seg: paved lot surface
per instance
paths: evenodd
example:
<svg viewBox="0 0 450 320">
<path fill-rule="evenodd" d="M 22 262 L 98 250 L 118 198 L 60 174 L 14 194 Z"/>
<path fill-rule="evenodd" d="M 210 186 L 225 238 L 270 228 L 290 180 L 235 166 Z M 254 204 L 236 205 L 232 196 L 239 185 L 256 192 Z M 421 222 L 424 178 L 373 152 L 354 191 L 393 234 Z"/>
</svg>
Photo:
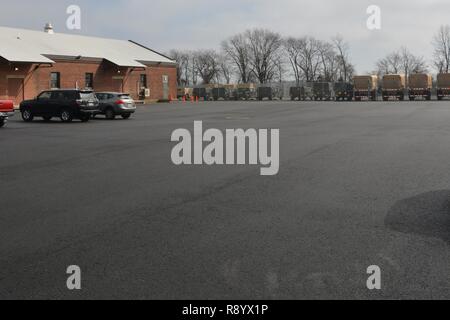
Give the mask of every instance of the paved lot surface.
<svg viewBox="0 0 450 320">
<path fill-rule="evenodd" d="M 190 105 L 166 104 L 143 107 L 133 119 L 112 121 L 98 120 L 86 123 L 63 124 L 57 121 L 22 123 L 18 116 L 0 131 L 0 193 L 2 202 L 0 212 L 0 298 L 59 298 L 63 299 L 126 298 L 149 299 L 251 299 L 356 298 L 360 299 L 401 298 L 438 299 L 450 297 L 450 102 L 331 103 L 267 102 L 231 103 L 219 102 Z M 281 132 L 281 170 L 276 177 L 260 177 L 258 167 L 175 167 L 170 160 L 172 131 L 178 128 L 193 129 L 193 120 L 202 120 L 207 128 L 279 128 Z M 82 291 L 70 293 L 66 288 L 66 267 L 74 264 L 82 267 Z M 382 291 L 371 292 L 366 289 L 367 266 L 380 265 L 383 272 Z"/>
</svg>

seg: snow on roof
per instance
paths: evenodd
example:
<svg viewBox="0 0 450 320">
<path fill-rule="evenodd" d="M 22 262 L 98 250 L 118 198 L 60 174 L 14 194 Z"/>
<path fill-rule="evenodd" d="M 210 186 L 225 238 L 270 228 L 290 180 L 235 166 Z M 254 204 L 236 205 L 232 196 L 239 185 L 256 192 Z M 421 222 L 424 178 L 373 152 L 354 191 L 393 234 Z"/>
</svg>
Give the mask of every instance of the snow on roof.
<svg viewBox="0 0 450 320">
<path fill-rule="evenodd" d="M 175 64 L 175 61 L 145 47 L 131 41 L 109 39 L 68 34 L 62 34 L 58 33 L 50 34 L 43 31 L 37 31 L 4 27 L 0 27 L 0 56 L 9 61 L 14 62 L 49 63 L 53 63 L 52 58 L 61 57 L 104 59 L 122 67 L 145 67 L 145 64 L 159 63 L 166 64 Z"/>
</svg>

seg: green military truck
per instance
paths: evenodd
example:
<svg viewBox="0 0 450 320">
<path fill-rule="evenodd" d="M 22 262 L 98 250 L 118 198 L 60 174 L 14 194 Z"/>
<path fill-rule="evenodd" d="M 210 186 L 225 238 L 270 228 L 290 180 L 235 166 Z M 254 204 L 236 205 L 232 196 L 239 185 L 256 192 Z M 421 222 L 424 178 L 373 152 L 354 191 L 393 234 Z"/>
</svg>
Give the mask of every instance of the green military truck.
<svg viewBox="0 0 450 320">
<path fill-rule="evenodd" d="M 328 82 L 314 82 L 313 85 L 313 96 L 314 100 L 321 100 L 330 101 L 332 98 L 332 88 L 330 83 Z"/>
<path fill-rule="evenodd" d="M 342 82 L 338 82 L 334 84 L 335 101 L 351 101 L 353 100 L 353 96 L 354 86 L 350 83 Z"/>
</svg>

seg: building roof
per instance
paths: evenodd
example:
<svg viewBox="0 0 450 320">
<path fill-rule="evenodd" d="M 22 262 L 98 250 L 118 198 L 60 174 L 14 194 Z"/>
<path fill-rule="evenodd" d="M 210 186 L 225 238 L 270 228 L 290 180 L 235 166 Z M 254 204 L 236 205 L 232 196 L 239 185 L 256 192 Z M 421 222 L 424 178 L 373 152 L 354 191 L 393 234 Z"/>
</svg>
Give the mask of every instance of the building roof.
<svg viewBox="0 0 450 320">
<path fill-rule="evenodd" d="M 0 27 L 0 56 L 11 62 L 48 63 L 54 63 L 53 59 L 62 58 L 85 59 L 105 59 L 121 67 L 144 67 L 149 64 L 159 63 L 164 64 L 174 64 L 175 62 L 167 57 L 132 41 L 118 40 L 59 33 L 50 34 L 43 31 L 37 31 L 4 27 Z"/>
</svg>

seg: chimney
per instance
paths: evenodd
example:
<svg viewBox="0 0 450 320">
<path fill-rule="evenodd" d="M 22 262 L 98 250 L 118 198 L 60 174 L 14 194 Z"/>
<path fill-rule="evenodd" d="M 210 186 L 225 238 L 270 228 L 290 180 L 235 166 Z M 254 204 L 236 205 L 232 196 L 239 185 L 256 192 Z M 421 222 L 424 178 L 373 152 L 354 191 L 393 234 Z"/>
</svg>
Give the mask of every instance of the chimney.
<svg viewBox="0 0 450 320">
<path fill-rule="evenodd" d="M 48 34 L 54 34 L 54 30 L 52 25 L 51 23 L 47 23 L 45 26 L 45 27 L 44 31 Z"/>
</svg>

